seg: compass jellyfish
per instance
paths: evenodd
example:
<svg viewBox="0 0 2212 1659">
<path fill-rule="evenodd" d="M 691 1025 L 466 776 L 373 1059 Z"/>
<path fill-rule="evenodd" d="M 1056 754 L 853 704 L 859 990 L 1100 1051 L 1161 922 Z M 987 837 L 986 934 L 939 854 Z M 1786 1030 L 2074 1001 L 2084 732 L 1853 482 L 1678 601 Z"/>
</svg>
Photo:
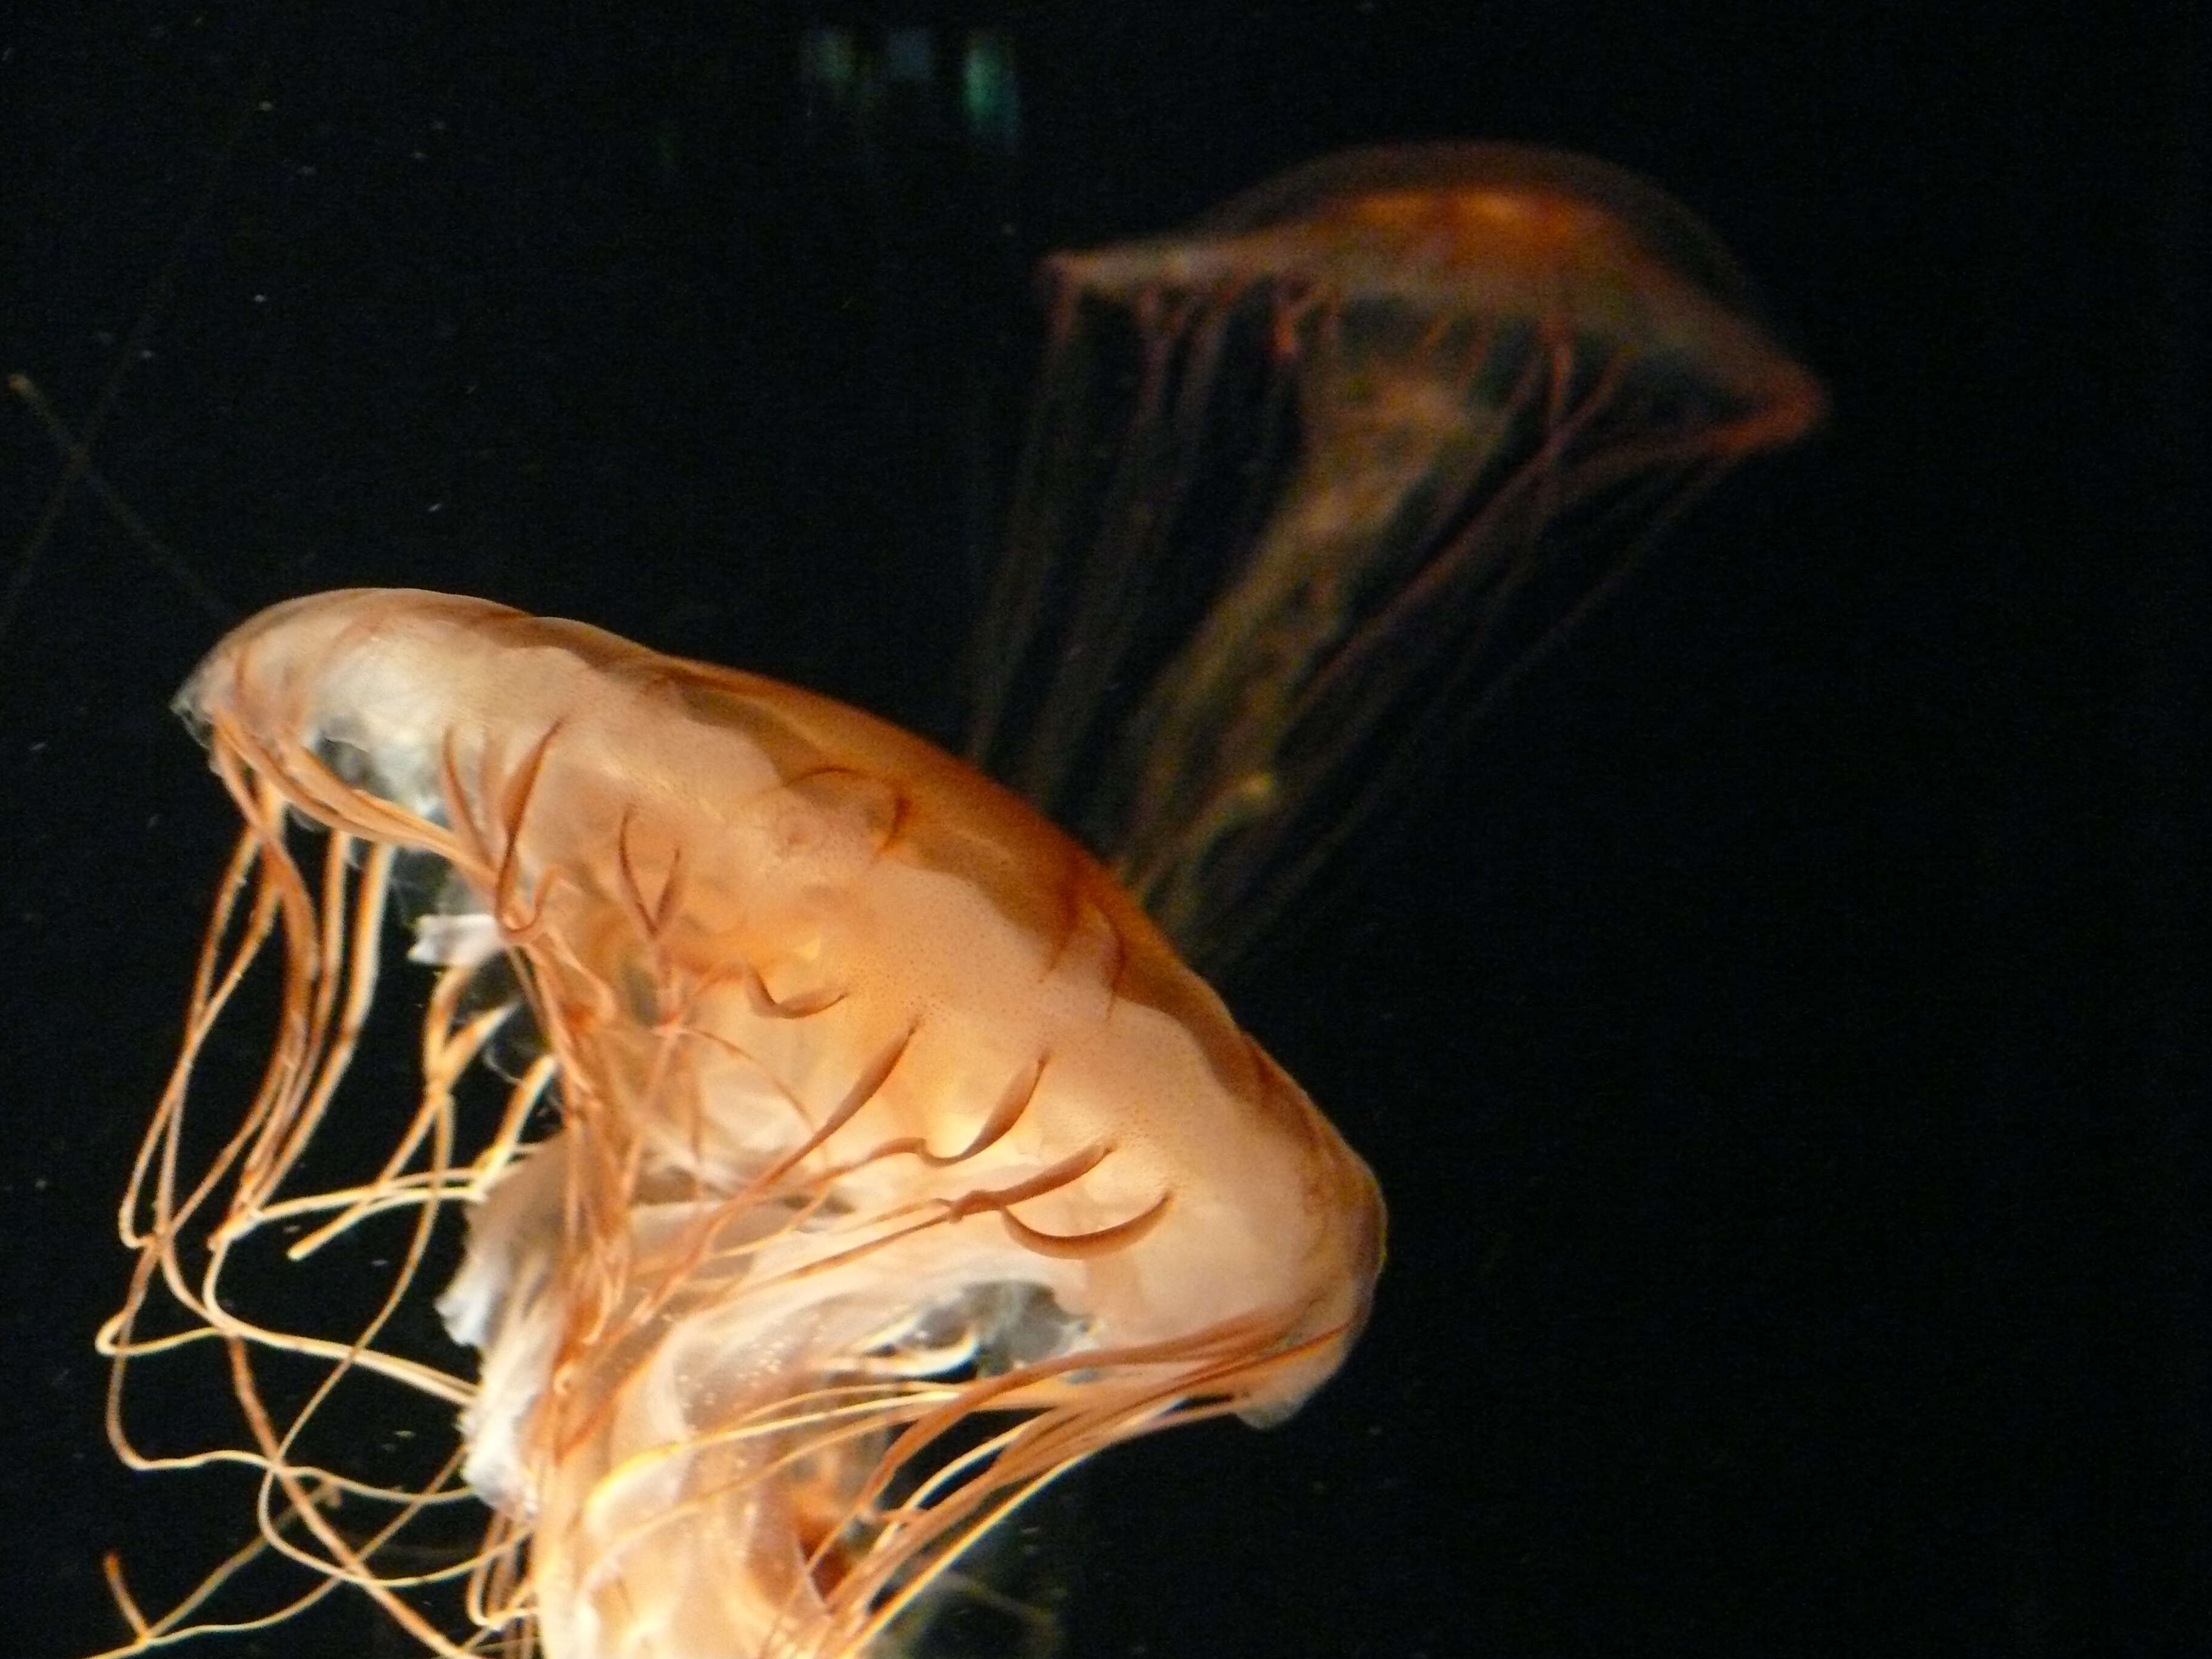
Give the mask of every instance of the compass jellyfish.
<svg viewBox="0 0 2212 1659">
<path fill-rule="evenodd" d="M 1826 407 L 1820 383 L 1771 338 L 1729 252 L 1685 207 L 1638 177 L 1593 159 L 1522 145 L 1455 143 L 1359 149 L 1321 159 L 1238 196 L 1182 231 L 1053 256 L 1043 267 L 1051 331 L 1002 568 L 973 661 L 971 757 L 1106 852 L 1130 891 L 1202 965 L 1226 960 L 1275 917 L 1354 825 L 1617 584 L 1662 527 L 1732 465 L 1805 434 Z"/>
<path fill-rule="evenodd" d="M 115 1364 L 111 1430 L 140 1464 L 242 1466 L 260 1538 L 167 1618 L 148 1619 L 112 1575 L 140 1650 L 208 1625 L 228 1577 L 288 1559 L 312 1575 L 285 1610 L 350 1585 L 440 1655 L 532 1641 L 550 1659 L 794 1659 L 895 1652 L 963 1550 L 1072 1466 L 1122 1439 L 1224 1413 L 1270 1424 L 1294 1410 L 1337 1366 L 1364 1320 L 1382 1251 L 1382 1209 L 1370 1171 L 1102 866 L 1027 805 L 926 742 L 849 707 L 760 677 L 663 656 L 590 627 L 432 592 L 357 589 L 279 604 L 228 635 L 178 699 L 244 818 L 193 986 L 183 1051 L 144 1146 L 124 1214 L 137 1273 L 101 1340 Z M 212 1348 L 246 1428 L 229 1449 L 138 1449 L 124 1404 L 141 1368 Z M 408 1485 L 363 1463 L 405 1396 L 459 1415 L 464 1445 Z M 258 1009 L 275 1034 L 240 1113 L 210 1121 L 198 1073 L 236 1063 L 237 1022 Z M 412 1109 L 393 1110 L 390 1067 L 362 1040 L 410 998 L 421 1006 Z M 405 911 L 427 991 L 380 989 L 380 942 Z M 477 1498 L 494 1519 L 459 1552 L 435 1549 Z M 459 1259 L 433 1322 L 410 1293 Z"/>
</svg>

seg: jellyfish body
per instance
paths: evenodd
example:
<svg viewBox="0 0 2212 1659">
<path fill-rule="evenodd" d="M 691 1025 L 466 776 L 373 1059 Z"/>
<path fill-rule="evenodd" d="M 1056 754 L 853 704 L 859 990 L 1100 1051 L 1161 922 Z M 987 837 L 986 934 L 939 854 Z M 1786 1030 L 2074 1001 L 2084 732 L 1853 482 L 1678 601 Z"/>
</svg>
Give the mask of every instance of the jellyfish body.
<svg viewBox="0 0 2212 1659">
<path fill-rule="evenodd" d="M 594 629 L 446 595 L 361 590 L 279 605 L 226 638 L 179 696 L 248 822 L 202 968 L 185 1047 L 125 1212 L 143 1261 L 130 1304 L 103 1337 L 121 1369 L 166 1344 L 143 1332 L 159 1279 L 229 1348 L 271 1544 L 377 1596 L 428 1644 L 456 1651 L 375 1553 L 416 1510 L 361 1542 L 325 1514 L 346 1480 L 305 1464 L 305 1412 L 287 1422 L 253 1367 L 268 1352 L 424 1386 L 463 1405 L 466 1481 L 503 1516 L 475 1565 L 469 1609 L 487 1627 L 532 1620 L 551 1659 L 701 1659 L 872 1652 L 962 1547 L 1014 1504 L 1097 1448 L 1183 1418 L 1233 1411 L 1262 1422 L 1287 1413 L 1335 1367 L 1362 1321 L 1381 1252 L 1382 1207 L 1367 1169 L 1094 861 L 1021 802 L 920 740 L 848 707 L 759 678 L 662 657 Z M 320 1216 L 319 1238 L 372 1214 L 404 1211 L 424 1229 L 459 1203 L 471 1212 L 466 1260 L 438 1305 L 455 1338 L 482 1351 L 478 1385 L 442 1382 L 379 1340 L 426 1249 L 417 1232 L 399 1281 L 358 1339 L 321 1343 L 245 1322 L 220 1291 L 225 1258 L 256 1231 Z M 423 1103 L 374 1176 L 335 1192 L 311 1191 L 315 1145 L 374 994 L 376 933 L 398 859 L 437 894 L 411 954 L 441 969 L 423 1024 Z M 276 1051 L 243 1126 L 198 1177 L 177 1176 L 195 1056 L 248 965 L 273 939 L 284 951 Z M 455 1085 L 498 1024 L 526 1017 L 470 988 L 509 974 L 544 1043 L 474 1148 L 457 1125 Z M 303 823 L 328 836 L 319 880 L 295 857 Z M 522 1125 L 557 1099 L 557 1127 L 531 1142 Z"/>
<path fill-rule="evenodd" d="M 1685 209 L 1633 175 L 1589 159 L 1515 144 L 1426 144 L 1353 151 L 1309 164 L 1233 200 L 1184 232 L 1048 259 L 1053 337 L 1018 492 L 1008 556 L 975 659 L 972 757 L 1085 835 L 1184 948 L 1224 956 L 1280 908 L 1361 807 L 1400 780 L 1368 745 L 1387 723 L 1403 763 L 1418 763 L 1425 720 L 1463 718 L 1613 581 L 1656 526 L 1730 462 L 1802 435 L 1822 411 L 1820 385 L 1759 327 L 1729 254 Z"/>
</svg>

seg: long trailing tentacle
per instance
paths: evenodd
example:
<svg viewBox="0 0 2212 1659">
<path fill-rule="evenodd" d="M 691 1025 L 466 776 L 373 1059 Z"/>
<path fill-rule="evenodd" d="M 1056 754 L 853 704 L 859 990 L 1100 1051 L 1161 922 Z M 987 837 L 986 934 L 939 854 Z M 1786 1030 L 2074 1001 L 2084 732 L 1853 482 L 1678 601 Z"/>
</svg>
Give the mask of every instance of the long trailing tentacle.
<svg viewBox="0 0 2212 1659">
<path fill-rule="evenodd" d="M 533 1066 L 513 1088 L 489 1138 L 465 1154 L 458 1138 L 454 1085 L 498 1024 L 499 1012 L 462 1016 L 466 969 L 445 973 L 423 1017 L 423 1090 L 392 1146 L 360 1182 L 317 1188 L 303 1182 L 372 1010 L 394 856 L 392 842 L 326 835 L 319 880 L 308 882 L 292 847 L 291 806 L 304 796 L 328 801 L 345 788 L 310 755 L 279 755 L 216 732 L 213 763 L 246 821 L 221 884 L 187 1006 L 179 1054 L 139 1152 L 118 1220 L 122 1237 L 139 1255 L 123 1308 L 103 1326 L 98 1346 L 112 1360 L 107 1411 L 109 1437 L 127 1463 L 143 1469 L 242 1466 L 257 1475 L 257 1534 L 165 1613 L 149 1618 L 112 1560 L 108 1582 L 131 1638 L 113 1653 L 139 1653 L 204 1633 L 269 1629 L 348 1585 L 368 1594 L 433 1652 L 459 1656 L 476 1648 L 447 1637 L 406 1597 L 443 1584 L 465 1585 L 469 1603 L 507 1626 L 515 1616 L 513 1583 L 485 1595 L 517 1546 L 506 1527 L 432 1569 L 394 1570 L 381 1560 L 428 1514 L 477 1500 L 459 1480 L 458 1452 L 419 1486 L 399 1486 L 301 1458 L 304 1438 L 359 1376 L 398 1384 L 443 1412 L 473 1397 L 472 1385 L 382 1340 L 430 1259 L 434 1230 L 459 1202 L 483 1195 L 518 1153 L 526 1118 L 551 1082 L 550 1061 Z M 322 1218 L 283 1253 L 300 1261 L 372 1218 L 412 1212 L 388 1280 L 352 1337 L 339 1339 L 288 1329 L 247 1314 L 233 1289 L 234 1256 L 250 1243 Z M 127 1426 L 127 1381 L 142 1363 L 212 1344 L 226 1351 L 226 1371 L 249 1432 L 247 1443 L 176 1452 L 143 1450 Z M 276 946 L 276 1041 L 236 1128 L 194 1165 L 188 1110 L 210 1037 L 271 945 Z M 271 1557 L 307 1568 L 313 1581 L 270 1607 L 242 1617 L 210 1614 L 225 1593 Z M 289 1380 L 271 1396 L 255 1356 L 313 1364 L 319 1371 L 303 1396 Z M 385 1511 L 363 1531 L 351 1516 L 364 1504 Z M 155 1322 L 156 1285 L 171 1308 Z"/>
</svg>

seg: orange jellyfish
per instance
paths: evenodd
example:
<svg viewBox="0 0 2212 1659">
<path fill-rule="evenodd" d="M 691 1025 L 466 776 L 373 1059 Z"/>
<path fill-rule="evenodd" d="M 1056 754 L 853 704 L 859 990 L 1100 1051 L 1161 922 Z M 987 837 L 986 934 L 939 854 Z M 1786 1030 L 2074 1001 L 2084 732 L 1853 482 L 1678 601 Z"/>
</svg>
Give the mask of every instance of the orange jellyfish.
<svg viewBox="0 0 2212 1659">
<path fill-rule="evenodd" d="M 1048 260 L 1052 337 L 1017 494 L 1010 548 L 975 657 L 972 757 L 1104 851 L 1141 903 L 1200 962 L 1225 959 L 1283 906 L 1364 810 L 1435 750 L 1428 738 L 1496 692 L 1614 584 L 1659 526 L 1734 461 L 1806 433 L 1825 406 L 1820 385 L 1761 330 L 1729 253 L 1692 215 L 1650 184 L 1598 161 L 1521 145 L 1443 143 L 1355 150 L 1301 167 L 1230 202 L 1186 231 Z"/>
<path fill-rule="evenodd" d="M 138 1652 L 199 1629 L 268 1625 L 341 1588 L 362 1591 L 437 1653 L 541 1646 L 551 1659 L 885 1659 L 911 1652 L 967 1549 L 1026 1498 L 1102 1446 L 1197 1416 L 1279 1419 L 1332 1373 L 1362 1323 L 1382 1252 L 1382 1208 L 1368 1170 L 1176 953 L 1226 961 L 1449 722 L 1543 650 L 1698 488 L 1819 418 L 1820 386 L 1760 330 L 1726 252 L 1668 198 L 1605 165 L 1527 148 L 1458 144 L 1355 152 L 1286 174 L 1180 234 L 1053 258 L 1054 328 L 1000 582 L 977 635 L 969 751 L 1033 805 L 912 736 L 817 696 L 465 598 L 362 590 L 280 605 L 229 635 L 179 699 L 246 820 L 197 973 L 182 1053 L 142 1152 L 123 1217 L 137 1271 L 101 1342 L 115 1359 L 110 1434 L 142 1466 L 229 1465 L 252 1490 L 257 1539 L 160 1618 L 112 1576 Z M 213 1351 L 245 1425 L 233 1448 L 141 1447 L 125 1398 L 144 1362 Z M 396 904 L 434 978 L 419 1024 L 420 1097 L 408 1115 L 368 1103 L 356 1052 L 377 1053 L 380 936 Z M 195 1085 L 258 1008 L 276 1037 L 242 1116 L 210 1123 Z M 411 1399 L 462 1419 L 460 1451 L 399 1425 Z M 285 1562 L 309 1576 L 272 1609 L 241 1593 Z M 451 1272 L 438 1328 L 410 1291 Z M 343 1130 L 383 1120 L 392 1133 L 368 1150 Z M 343 1256 L 303 1290 L 289 1266 Z M 1038 814 L 1080 830 L 1113 873 Z"/>
<path fill-rule="evenodd" d="M 551 1659 L 782 1659 L 893 1652 L 964 1545 L 1089 1453 L 1169 1424 L 1229 1412 L 1265 1423 L 1289 1413 L 1336 1367 L 1362 1322 L 1380 1259 L 1383 1212 L 1369 1170 L 1098 864 L 1024 804 L 924 742 L 846 706 L 757 677 L 661 656 L 593 629 L 438 593 L 357 589 L 280 604 L 225 638 L 179 696 L 246 821 L 198 968 L 182 1054 L 139 1160 L 124 1224 L 140 1256 L 127 1304 L 101 1337 L 116 1362 L 111 1427 L 129 1456 L 124 1384 L 145 1362 L 179 1348 L 218 1348 L 248 1432 L 243 1447 L 139 1460 L 242 1464 L 253 1481 L 261 1550 L 315 1574 L 301 1601 L 352 1585 L 442 1655 L 532 1639 Z M 362 1032 L 379 1018 L 379 942 L 395 894 L 423 901 L 410 957 L 436 970 L 420 1022 L 421 1097 L 365 1161 L 332 1144 L 333 1119 L 375 1109 L 345 1089 Z M 350 1335 L 303 1334 L 249 1307 L 246 1257 L 303 1258 L 371 1236 L 382 1283 L 315 1291 L 293 1313 L 329 1321 L 357 1299 Z M 466 1449 L 410 1487 L 344 1461 L 397 1392 L 459 1407 Z M 255 983 L 276 1032 L 258 1090 L 236 1122 L 203 1124 L 194 1073 Z M 406 1293 L 440 1255 L 441 1218 L 467 1212 L 466 1257 L 436 1305 L 453 1338 L 482 1354 L 476 1382 L 447 1370 Z M 149 1619 L 113 1577 L 140 1650 L 203 1626 L 248 1551 L 170 1616 Z M 496 1511 L 489 1535 L 457 1561 L 422 1547 L 471 1491 Z M 484 1092 L 482 1060 L 526 1024 L 538 1040 L 504 1051 L 509 1085 Z"/>
</svg>

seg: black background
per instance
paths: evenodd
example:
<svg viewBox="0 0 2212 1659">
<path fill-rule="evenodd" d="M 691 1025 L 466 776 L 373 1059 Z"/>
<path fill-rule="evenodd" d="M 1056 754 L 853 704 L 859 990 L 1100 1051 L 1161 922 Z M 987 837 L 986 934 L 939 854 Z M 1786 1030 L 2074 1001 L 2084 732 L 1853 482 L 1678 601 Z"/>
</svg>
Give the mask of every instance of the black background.
<svg viewBox="0 0 2212 1659">
<path fill-rule="evenodd" d="M 357 582 L 455 587 L 798 679 L 939 730 L 1036 340 L 1027 269 L 1041 251 L 1164 227 L 1285 165 L 1346 143 L 1413 137 L 1519 137 L 1589 150 L 1651 175 L 1708 218 L 1758 276 L 1836 401 L 1824 436 L 1729 482 L 1627 594 L 1505 702 L 1226 991 L 1376 1166 L 1393 1205 L 1393 1254 L 1373 1327 L 1344 1376 L 1285 1429 L 1166 1436 L 1100 1462 L 1075 1513 L 1071 1655 L 2207 1653 L 2206 1037 L 2201 28 L 2185 8 L 1760 7 L 1104 3 L 909 7 L 98 7 L 0 25 L 0 355 L 78 424 L 111 388 L 96 465 L 224 606 Z M 0 641 L 0 1482 L 6 1651 L 66 1655 L 113 1638 L 98 1554 L 220 1553 L 244 1517 L 198 1512 L 188 1482 L 126 1477 L 101 1443 L 91 1333 L 125 1279 L 109 1211 L 167 1056 L 229 813 L 165 702 L 222 623 L 82 490 L 23 565 L 60 463 L 27 409 L 0 408 L 0 520 L 11 622 Z M 1025 99 L 1017 154 L 979 157 L 942 99 L 889 106 L 873 137 L 805 117 L 795 64 L 809 21 L 1012 31 Z M 391 1650 L 370 1614 L 270 1652 Z"/>
</svg>

